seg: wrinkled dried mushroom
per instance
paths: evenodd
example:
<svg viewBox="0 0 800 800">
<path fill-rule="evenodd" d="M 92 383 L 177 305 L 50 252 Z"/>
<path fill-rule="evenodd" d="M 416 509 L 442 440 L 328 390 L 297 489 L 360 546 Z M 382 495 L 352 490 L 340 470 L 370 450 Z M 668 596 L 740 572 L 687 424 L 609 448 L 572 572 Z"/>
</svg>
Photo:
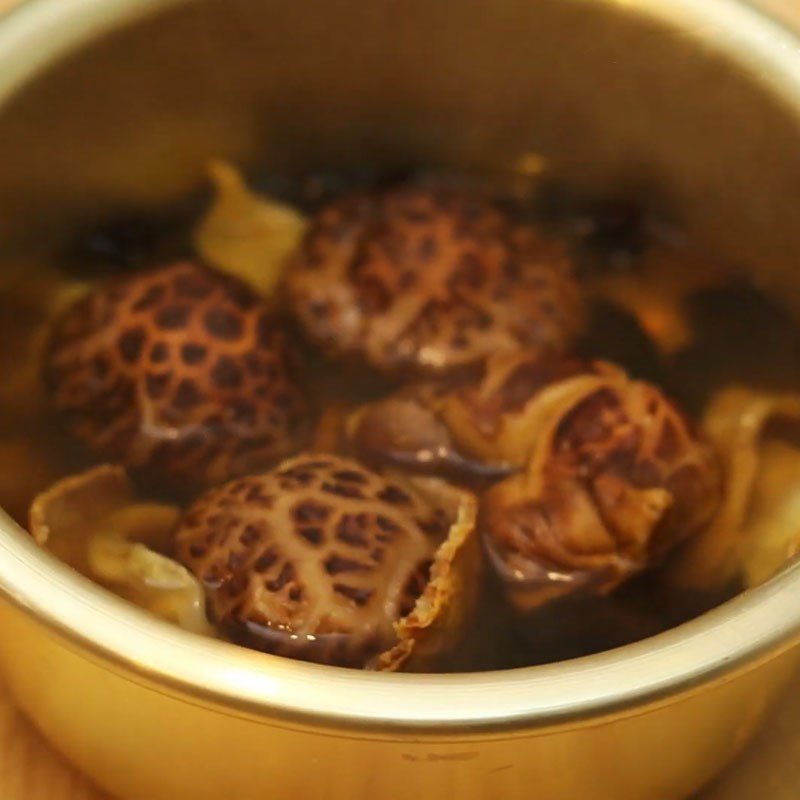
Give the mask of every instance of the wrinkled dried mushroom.
<svg viewBox="0 0 800 800">
<path fill-rule="evenodd" d="M 353 461 L 330 455 L 310 454 L 288 460 L 269 473 L 242 478 L 206 493 L 187 511 L 176 535 L 176 556 L 205 584 L 211 615 L 234 640 L 260 650 L 329 664 L 386 669 L 412 668 L 456 636 L 478 584 L 472 575 L 478 563 L 474 533 L 474 498 L 433 479 L 412 482 L 382 476 Z"/>
<path fill-rule="evenodd" d="M 528 609 L 573 592 L 607 593 L 631 576 L 658 562 L 673 547 L 703 529 L 715 514 L 722 494 L 720 468 L 712 447 L 697 437 L 683 414 L 653 385 L 632 380 L 616 366 L 519 352 L 491 358 L 481 379 L 439 389 L 423 387 L 368 406 L 352 418 L 349 433 L 356 447 L 374 458 L 417 469 L 431 461 L 454 468 L 465 478 L 501 477 L 503 470 L 514 473 L 489 488 L 482 498 L 479 522 L 488 554 L 515 605 Z M 402 423 L 398 403 L 414 408 L 406 415 L 420 420 L 411 434 Z"/>
<path fill-rule="evenodd" d="M 408 188 L 346 195 L 317 214 L 286 277 L 291 305 L 310 338 L 334 355 L 356 357 L 383 371 L 447 372 L 481 361 L 491 353 L 522 345 L 560 352 L 571 344 L 581 326 L 581 302 L 566 253 L 532 227 L 518 225 L 484 199 L 452 190 Z"/>
<path fill-rule="evenodd" d="M 527 609 L 574 591 L 605 594 L 635 574 L 658 563 L 673 547 L 704 529 L 716 513 L 721 497 L 721 473 L 714 449 L 697 437 L 683 414 L 654 386 L 630 379 L 622 370 L 606 363 L 594 363 L 573 376 L 547 382 L 498 425 L 499 455 L 515 460 L 526 453 L 522 471 L 489 489 L 483 500 L 480 523 L 489 555 L 516 606 Z M 521 441 L 509 436 L 511 430 L 527 442 L 527 453 Z"/>
<path fill-rule="evenodd" d="M 278 317 L 243 284 L 190 261 L 176 263 L 103 285 L 69 308 L 53 327 L 45 357 L 44 378 L 48 393 L 71 433 L 101 459 L 120 463 L 152 480 L 184 488 L 209 485 L 269 464 L 295 450 L 307 424 L 307 404 L 289 371 L 286 338 Z"/>
<path fill-rule="evenodd" d="M 412 385 L 384 399 L 367 404 L 350 417 L 347 428 L 348 436 L 353 446 L 371 460 L 420 471 L 446 471 L 465 480 L 497 479 L 515 472 L 526 463 L 532 447 L 539 416 L 522 413 L 531 399 L 551 383 L 554 388 L 547 395 L 546 402 L 537 407 L 540 412 L 562 403 L 575 388 L 580 392 L 583 384 L 565 381 L 580 374 L 584 368 L 582 362 L 572 359 L 544 356 L 534 351 L 499 352 L 487 360 L 482 375 L 449 382 Z"/>
<path fill-rule="evenodd" d="M 514 466 L 500 461 L 485 461 L 465 455 L 436 407 L 447 394 L 439 392 L 433 385 L 408 388 L 386 398 L 366 404 L 350 415 L 344 427 L 346 439 L 366 460 L 379 465 L 391 465 L 420 474 L 447 475 L 456 479 L 490 480 L 504 477 L 514 471 Z"/>
</svg>

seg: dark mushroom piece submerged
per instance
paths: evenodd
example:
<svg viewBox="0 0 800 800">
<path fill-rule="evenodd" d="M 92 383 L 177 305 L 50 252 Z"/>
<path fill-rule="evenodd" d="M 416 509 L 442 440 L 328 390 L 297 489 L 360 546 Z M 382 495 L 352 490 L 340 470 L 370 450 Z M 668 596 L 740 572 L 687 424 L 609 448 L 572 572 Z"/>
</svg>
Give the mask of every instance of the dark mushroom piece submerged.
<svg viewBox="0 0 800 800">
<path fill-rule="evenodd" d="M 331 455 L 312 454 L 295 457 L 268 473 L 240 478 L 208 492 L 187 511 L 175 537 L 176 557 L 204 583 L 211 616 L 234 641 L 267 652 L 335 665 L 387 669 L 422 665 L 453 641 L 468 615 L 479 583 L 476 572 L 479 561 L 474 535 L 475 505 L 472 496 L 437 481 L 386 478 L 351 460 Z"/>
<path fill-rule="evenodd" d="M 428 420 L 428 433 L 447 436 L 447 447 L 458 455 L 447 462 L 462 469 L 462 477 L 475 479 L 488 468 L 517 470 L 487 490 L 481 499 L 479 525 L 486 549 L 512 603 L 526 610 L 575 592 L 606 594 L 630 577 L 659 562 L 672 548 L 705 528 L 717 511 L 722 493 L 721 469 L 714 450 L 695 433 L 687 418 L 655 386 L 631 379 L 624 371 L 608 363 L 546 358 L 535 353 L 500 354 L 489 362 L 481 379 L 438 391 L 426 387 L 417 396 L 419 416 Z M 350 427 L 355 446 L 368 449 L 376 459 L 381 405 L 357 414 Z M 414 462 L 413 446 L 422 436 L 391 438 L 393 410 L 391 399 L 382 403 L 386 421 L 384 447 L 385 458 L 407 464 Z"/>
<path fill-rule="evenodd" d="M 516 466 L 500 461 L 484 461 L 466 454 L 436 408 L 448 391 L 434 384 L 409 387 L 383 399 L 368 403 L 355 411 L 344 423 L 345 436 L 361 457 L 377 465 L 391 465 L 414 473 L 440 475 L 477 484 L 508 476 L 515 471 Z"/>
<path fill-rule="evenodd" d="M 308 424 L 308 404 L 292 376 L 287 341 L 277 314 L 244 285 L 192 261 L 182 261 L 106 283 L 70 307 L 54 324 L 45 356 L 44 377 L 49 396 L 70 432 L 100 459 L 119 463 L 150 480 L 183 489 L 209 485 L 269 465 L 299 447 Z"/>
<path fill-rule="evenodd" d="M 566 252 L 530 226 L 517 224 L 486 200 L 454 190 L 405 187 L 393 190 L 347 194 L 321 211 L 312 221 L 299 252 L 288 272 L 286 283 L 291 306 L 310 339 L 334 356 L 355 358 L 385 372 L 446 373 L 478 363 L 492 353 L 521 346 L 562 352 L 574 341 L 581 327 L 581 301 Z"/>
</svg>

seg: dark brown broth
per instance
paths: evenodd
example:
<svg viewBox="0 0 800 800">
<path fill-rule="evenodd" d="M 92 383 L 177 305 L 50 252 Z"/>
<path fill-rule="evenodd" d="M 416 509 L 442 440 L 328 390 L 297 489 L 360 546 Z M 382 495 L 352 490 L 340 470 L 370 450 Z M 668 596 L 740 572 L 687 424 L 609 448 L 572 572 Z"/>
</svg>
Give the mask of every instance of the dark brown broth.
<svg viewBox="0 0 800 800">
<path fill-rule="evenodd" d="M 690 298 L 688 308 L 695 337 L 690 345 L 664 358 L 633 315 L 599 299 L 591 305 L 588 330 L 579 348 L 584 356 L 615 360 L 634 374 L 662 385 L 697 416 L 712 391 L 731 380 L 759 386 L 800 388 L 800 332 L 788 316 L 745 281 L 705 290 Z M 578 598 L 552 605 L 523 618 L 507 607 L 493 576 L 486 574 L 482 604 L 463 647 L 440 667 L 446 671 L 501 669 L 545 663 L 587 655 L 644 639 L 701 614 L 735 594 L 739 586 L 731 586 L 716 596 L 690 595 L 665 588 L 655 571 L 637 578 L 608 598 Z M 0 357 L 0 366 L 9 371 L 19 370 L 20 353 L 33 352 L 24 347 L 48 317 L 42 299 L 76 277 L 85 280 L 130 270 L 186 249 L 187 214 L 168 220 L 117 219 L 82 236 L 59 261 L 59 269 L 41 271 L 47 277 L 38 291 L 27 288 L 30 273 L 25 270 L 5 282 L 0 295 L 0 337 L 8 344 Z M 31 497 L 58 477 L 80 470 L 89 463 L 87 455 L 64 437 L 40 396 L 30 399 L 5 395 L 0 400 L 0 504 L 23 524 Z M 571 206 L 559 195 L 560 202 L 536 211 L 552 229 L 571 239 L 587 281 L 604 271 L 633 271 L 653 248 L 669 248 L 673 259 L 688 253 L 658 234 L 666 229 L 633 204 Z M 333 405 L 351 407 L 392 390 L 392 382 L 354 365 L 331 364 L 307 345 L 303 352 L 304 376 L 321 409 Z M 311 209 L 348 184 L 347 179 L 324 176 L 306 178 L 302 187 L 283 182 L 277 192 Z M 28 381 L 21 381 L 18 393 L 41 391 Z"/>
</svg>

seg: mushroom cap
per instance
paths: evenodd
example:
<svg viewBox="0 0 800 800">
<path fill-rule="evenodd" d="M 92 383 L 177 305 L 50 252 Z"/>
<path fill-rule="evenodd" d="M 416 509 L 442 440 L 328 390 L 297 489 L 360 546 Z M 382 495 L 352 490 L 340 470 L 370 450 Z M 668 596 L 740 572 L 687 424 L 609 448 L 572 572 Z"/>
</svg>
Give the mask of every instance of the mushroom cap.
<svg viewBox="0 0 800 800">
<path fill-rule="evenodd" d="M 601 362 L 585 365 L 582 371 L 543 384 L 495 427 L 494 455 L 522 463 L 521 471 L 492 487 L 482 499 L 480 526 L 489 556 L 516 606 L 527 609 L 575 591 L 607 594 L 629 577 L 659 562 L 671 549 L 707 526 L 720 506 L 722 490 L 721 468 L 713 447 L 698 436 L 684 414 L 656 386 L 633 380 L 615 366 Z M 508 398 L 508 386 L 501 382 L 494 390 Z M 552 374 L 553 366 L 545 366 L 543 374 Z"/>
<path fill-rule="evenodd" d="M 307 426 L 308 404 L 291 375 L 286 337 L 277 315 L 244 285 L 192 261 L 182 261 L 101 285 L 72 306 L 54 323 L 45 355 L 43 374 L 48 393 L 71 433 L 101 459 L 122 464 L 150 480 L 186 489 L 208 485 L 266 466 L 297 448 Z"/>
<path fill-rule="evenodd" d="M 386 397 L 367 403 L 350 414 L 344 427 L 347 442 L 363 459 L 381 466 L 393 466 L 415 474 L 431 474 L 477 485 L 504 477 L 516 471 L 513 465 L 469 456 L 458 446 L 448 426 L 437 409 L 438 402 L 447 397 L 447 390 L 442 387 L 428 384 L 410 386 Z"/>
<path fill-rule="evenodd" d="M 446 470 L 465 483 L 489 485 L 480 502 L 479 528 L 491 561 L 515 604 L 526 610 L 572 592 L 607 594 L 628 578 L 654 564 L 679 543 L 705 529 L 721 503 L 721 467 L 714 448 L 697 434 L 685 414 L 654 385 L 634 380 L 615 365 L 520 351 L 496 354 L 487 361 L 480 377 L 436 384 L 420 384 L 364 406 L 351 417 L 347 428 L 350 443 L 373 462 L 393 464 L 411 473 Z"/>
<path fill-rule="evenodd" d="M 383 371 L 441 374 L 479 362 L 494 352 L 522 346 L 562 352 L 576 338 L 581 326 L 581 301 L 566 252 L 532 227 L 516 224 L 486 200 L 451 189 L 402 188 L 387 191 L 350 193 L 322 210 L 312 221 L 300 251 L 287 273 L 287 288 L 293 310 L 309 337 L 332 355 L 357 358 Z"/>
<path fill-rule="evenodd" d="M 446 506 L 432 501 L 431 496 L 384 477 L 351 460 L 331 455 L 307 454 L 290 459 L 268 473 L 241 478 L 208 492 L 187 511 L 175 537 L 176 556 L 205 584 L 211 617 L 237 642 L 268 652 L 335 665 L 363 667 L 397 643 L 396 624 L 410 613 L 424 591 L 440 545 L 446 540 L 452 520 Z"/>
</svg>

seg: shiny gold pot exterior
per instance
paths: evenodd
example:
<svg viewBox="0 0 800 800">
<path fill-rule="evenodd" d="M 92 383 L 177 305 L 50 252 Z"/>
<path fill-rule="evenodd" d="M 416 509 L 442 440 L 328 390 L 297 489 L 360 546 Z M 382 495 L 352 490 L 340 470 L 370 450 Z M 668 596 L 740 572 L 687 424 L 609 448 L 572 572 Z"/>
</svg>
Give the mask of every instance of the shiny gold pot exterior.
<svg viewBox="0 0 800 800">
<path fill-rule="evenodd" d="M 72 761 L 120 797 L 136 800 L 302 798 L 416 800 L 421 797 L 498 798 L 543 798 L 547 800 L 655 800 L 684 797 L 715 775 L 744 745 L 798 662 L 795 654 L 774 658 L 732 680 L 714 681 L 700 691 L 651 707 L 641 707 L 540 730 L 534 722 L 515 731 L 479 734 L 469 731 L 438 734 L 435 730 L 392 731 L 389 721 L 381 721 L 368 730 L 352 730 L 321 718 L 302 721 L 276 719 L 269 714 L 221 707 L 210 698 L 194 697 L 97 660 L 40 628 L 23 614 L 5 608 L 0 616 L 5 639 L 14 643 L 2 660 L 13 691 L 25 710 Z M 360 689 L 346 684 L 339 689 L 345 696 Z M 414 692 L 413 682 L 397 691 Z"/>
<path fill-rule="evenodd" d="M 653 202 L 679 211 L 694 236 L 750 265 L 761 283 L 800 310 L 796 257 L 800 250 L 800 47 L 790 35 L 734 0 L 312 0 L 33 0 L 0 23 L 0 268 L 11 270 L 2 253 L 54 252 L 65 232 L 102 210 L 167 205 L 201 180 L 204 160 L 217 154 L 282 170 L 333 163 L 442 163 L 511 174 L 530 152 L 542 153 L 566 178 L 590 186 L 620 186 L 650 191 Z M 487 798 L 553 800 L 670 800 L 687 797 L 726 764 L 748 740 L 800 660 L 800 567 L 693 622 L 631 647 L 563 664 L 480 675 L 373 675 L 292 662 L 198 638 L 149 618 L 43 554 L 10 519 L 0 519 L 0 669 L 18 701 L 51 741 L 110 792 L 130 800 L 305 798 Z"/>
</svg>

